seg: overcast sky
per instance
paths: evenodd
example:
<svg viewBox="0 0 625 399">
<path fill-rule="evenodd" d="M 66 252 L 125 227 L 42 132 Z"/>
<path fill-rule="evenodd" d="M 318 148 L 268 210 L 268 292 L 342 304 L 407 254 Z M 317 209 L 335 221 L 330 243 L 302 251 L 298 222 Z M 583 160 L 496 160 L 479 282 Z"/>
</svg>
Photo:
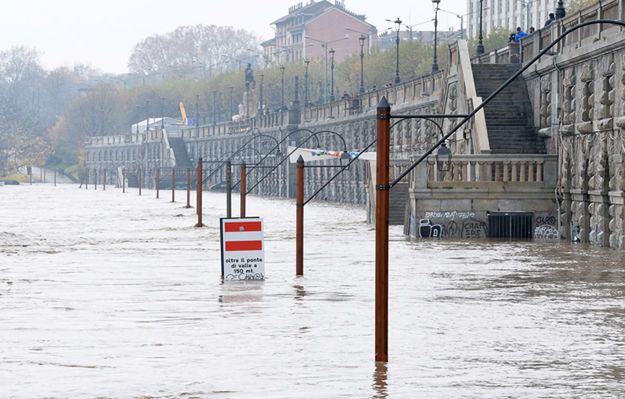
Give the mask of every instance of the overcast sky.
<svg viewBox="0 0 625 399">
<path fill-rule="evenodd" d="M 43 65 L 48 68 L 84 63 L 108 72 L 120 73 L 127 71 L 127 61 L 134 45 L 147 36 L 170 31 L 181 25 L 210 24 L 231 26 L 247 29 L 264 39 L 272 36 L 270 22 L 286 14 L 290 6 L 300 2 L 293 0 L 273 0 L 269 1 L 251 0 L 105 0 L 0 0 L 0 50 L 5 50 L 15 45 L 25 45 L 36 48 L 41 52 Z M 407 23 L 415 25 L 415 30 L 433 30 L 433 9 L 431 0 L 346 0 L 346 7 L 352 11 L 366 15 L 368 21 L 381 30 L 391 26 L 384 20 L 399 17 Z M 466 14 L 466 0 L 441 0 L 440 8 L 460 14 Z M 453 15 L 440 12 L 438 29 L 459 28 L 459 19 Z"/>
</svg>

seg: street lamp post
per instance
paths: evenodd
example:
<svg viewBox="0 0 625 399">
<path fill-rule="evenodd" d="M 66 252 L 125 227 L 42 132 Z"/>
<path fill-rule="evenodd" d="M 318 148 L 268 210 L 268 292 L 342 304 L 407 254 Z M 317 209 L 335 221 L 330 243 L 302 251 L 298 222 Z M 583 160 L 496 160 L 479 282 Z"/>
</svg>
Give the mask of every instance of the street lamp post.
<svg viewBox="0 0 625 399">
<path fill-rule="evenodd" d="M 305 81 L 304 92 L 304 105 L 306 108 L 309 104 L 309 66 L 310 60 L 306 58 L 304 61 L 305 65 L 305 72 L 304 77 Z"/>
<path fill-rule="evenodd" d="M 433 74 L 438 72 L 439 71 L 439 67 L 437 61 L 437 39 L 438 13 L 440 2 L 440 0 L 432 0 L 432 2 L 435 8 L 434 28 L 434 52 L 432 68 L 432 72 Z"/>
<path fill-rule="evenodd" d="M 396 24 L 396 72 L 394 82 L 395 84 L 399 84 L 401 80 L 400 81 L 399 66 L 399 58 L 400 32 L 401 24 L 402 22 L 399 17 L 393 22 Z"/>
<path fill-rule="evenodd" d="M 263 85 L 265 81 L 265 75 L 260 74 L 260 87 L 258 95 L 258 111 L 262 116 L 265 106 L 264 108 L 263 99 Z"/>
<path fill-rule="evenodd" d="M 284 110 L 285 106 L 285 93 L 284 80 L 285 66 L 281 66 L 280 68 L 281 72 L 281 105 L 280 109 L 283 110 Z"/>
<path fill-rule="evenodd" d="M 259 111 L 261 115 L 263 114 L 264 110 L 264 106 L 263 102 L 264 98 L 263 99 L 264 81 L 264 74 L 261 74 L 260 76 L 260 80 L 259 99 Z"/>
<path fill-rule="evenodd" d="M 476 52 L 478 56 L 484 53 L 483 37 L 483 0 L 479 0 L 479 34 L 478 43 L 476 48 Z"/>
<path fill-rule="evenodd" d="M 217 98 L 217 90 L 213 91 L 213 124 L 216 125 L 218 121 L 218 117 Z"/>
<path fill-rule="evenodd" d="M 160 98 L 160 102 L 161 110 L 160 108 L 161 118 L 161 130 L 165 129 L 164 128 L 164 98 L 162 97 Z"/>
<path fill-rule="evenodd" d="M 366 39 L 365 35 L 361 34 L 359 38 L 360 48 L 360 92 L 362 95 L 365 91 L 364 86 L 364 44 Z"/>
<path fill-rule="evenodd" d="M 232 121 L 233 112 L 233 90 L 234 90 L 233 86 L 230 86 L 229 89 L 229 121 Z"/>
<path fill-rule="evenodd" d="M 335 68 L 334 59 L 335 51 L 334 49 L 330 49 L 329 54 L 330 52 L 331 64 L 331 87 L 330 100 L 331 102 L 335 100 L 334 89 L 334 66 Z"/>
</svg>

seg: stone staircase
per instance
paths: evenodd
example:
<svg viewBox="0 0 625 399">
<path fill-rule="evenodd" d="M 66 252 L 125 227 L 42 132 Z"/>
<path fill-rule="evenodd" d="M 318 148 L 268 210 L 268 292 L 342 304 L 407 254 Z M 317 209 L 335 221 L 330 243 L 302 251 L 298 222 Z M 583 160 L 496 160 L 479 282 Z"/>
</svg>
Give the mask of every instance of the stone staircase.
<svg viewBox="0 0 625 399">
<path fill-rule="evenodd" d="M 491 150 L 493 154 L 542 154 L 546 153 L 544 140 L 538 136 L 534 126 L 532 109 L 526 85 L 523 79 L 519 77 L 490 102 L 484 108 L 486 122 Z M 510 64 L 473 64 L 472 66 L 477 95 L 485 99 L 508 79 L 512 74 L 518 70 L 519 66 Z"/>
<path fill-rule="evenodd" d="M 169 143 L 170 147 L 173 151 L 175 160 L 175 164 L 177 169 L 184 169 L 193 167 L 190 161 L 187 153 L 186 146 L 182 138 L 174 137 L 169 137 Z"/>
</svg>

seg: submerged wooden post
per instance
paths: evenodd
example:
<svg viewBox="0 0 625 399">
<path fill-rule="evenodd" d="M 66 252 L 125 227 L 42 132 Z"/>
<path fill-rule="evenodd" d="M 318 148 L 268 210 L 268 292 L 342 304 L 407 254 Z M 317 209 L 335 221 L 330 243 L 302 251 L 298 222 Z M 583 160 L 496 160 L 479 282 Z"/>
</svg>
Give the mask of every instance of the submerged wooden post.
<svg viewBox="0 0 625 399">
<path fill-rule="evenodd" d="M 186 190 L 186 194 L 187 202 L 185 207 L 187 208 L 191 208 L 190 201 L 190 192 L 191 172 L 191 168 L 187 168 L 187 175 Z"/>
<path fill-rule="evenodd" d="M 303 236 L 304 232 L 304 161 L 301 155 L 297 158 L 296 167 L 295 186 L 296 190 L 295 197 L 296 195 L 296 276 L 303 276 L 304 272 L 303 265 L 303 260 L 304 240 Z"/>
<path fill-rule="evenodd" d="M 57 172 L 55 168 L 54 173 L 54 185 L 56 188 L 57 182 Z"/>
<path fill-rule="evenodd" d="M 232 182 L 232 171 L 231 160 L 227 160 L 225 165 L 226 169 L 226 214 L 227 218 L 232 218 L 231 207 Z"/>
<path fill-rule="evenodd" d="M 202 158 L 199 158 L 197 168 L 197 172 L 196 195 L 197 195 L 196 202 L 197 223 L 194 227 L 203 227 L 202 218 L 202 176 L 203 172 L 202 167 L 203 167 Z"/>
<path fill-rule="evenodd" d="M 240 217 L 242 218 L 246 217 L 246 182 L 247 176 L 246 167 L 246 163 L 242 162 L 240 169 Z"/>
<path fill-rule="evenodd" d="M 143 195 L 142 194 L 142 170 L 140 167 L 138 170 L 138 182 L 139 196 Z"/>
<path fill-rule="evenodd" d="M 126 187 L 125 183 L 126 179 L 126 170 L 124 167 L 122 170 L 122 192 L 125 193 L 126 191 Z"/>
<path fill-rule="evenodd" d="M 98 169 L 94 168 L 94 190 L 97 190 L 98 175 L 97 170 Z"/>
<path fill-rule="evenodd" d="M 156 168 L 155 179 L 156 198 L 158 199 L 160 196 L 160 168 Z"/>
<path fill-rule="evenodd" d="M 106 177 L 107 179 L 106 173 L 106 169 L 103 169 L 103 191 L 107 190 L 106 189 Z"/>
<path fill-rule="evenodd" d="M 389 149 L 391 108 L 384 96 L 377 105 L 377 124 L 376 129 L 377 133 L 376 156 L 376 214 L 375 218 L 376 224 L 375 283 L 375 361 L 388 362 L 388 229 L 389 223 L 388 219 L 389 209 Z"/>
<path fill-rule="evenodd" d="M 88 189 L 89 175 L 89 168 L 86 168 L 85 183 L 85 187 L 86 191 Z"/>
<path fill-rule="evenodd" d="M 172 203 L 175 202 L 175 197 L 176 179 L 176 172 L 175 168 L 172 168 L 172 180 L 171 197 L 171 201 Z"/>
</svg>

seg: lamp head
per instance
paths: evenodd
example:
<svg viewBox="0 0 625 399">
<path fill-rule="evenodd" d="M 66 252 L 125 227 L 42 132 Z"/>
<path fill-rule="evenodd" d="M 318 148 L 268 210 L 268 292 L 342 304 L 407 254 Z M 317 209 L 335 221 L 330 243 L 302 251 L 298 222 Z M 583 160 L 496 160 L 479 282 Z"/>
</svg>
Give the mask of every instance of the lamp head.
<svg viewBox="0 0 625 399">
<path fill-rule="evenodd" d="M 439 148 L 435 157 L 438 170 L 441 171 L 449 171 L 451 166 L 451 162 L 452 154 L 444 141 Z"/>
</svg>

